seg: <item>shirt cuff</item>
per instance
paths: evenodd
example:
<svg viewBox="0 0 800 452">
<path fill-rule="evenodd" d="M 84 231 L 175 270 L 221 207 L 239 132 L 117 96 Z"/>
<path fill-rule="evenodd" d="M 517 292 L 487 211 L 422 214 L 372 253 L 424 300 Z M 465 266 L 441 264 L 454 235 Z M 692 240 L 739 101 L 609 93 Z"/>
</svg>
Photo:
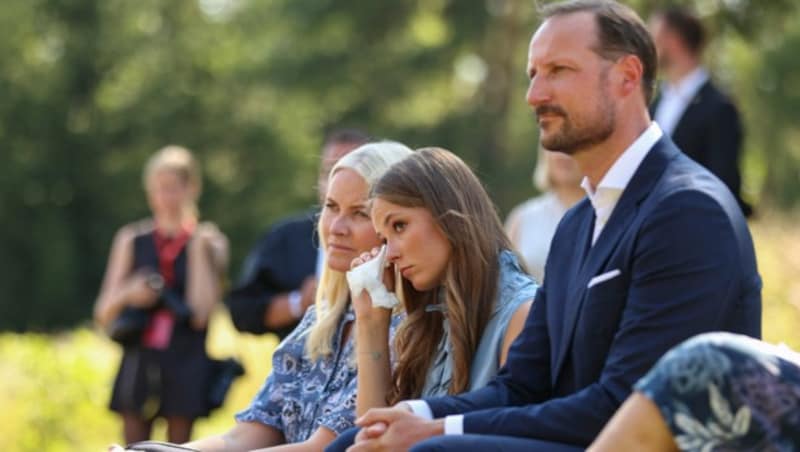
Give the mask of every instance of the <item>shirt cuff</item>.
<svg viewBox="0 0 800 452">
<path fill-rule="evenodd" d="M 293 318 L 299 319 L 303 316 L 302 297 L 302 293 L 298 290 L 294 290 L 288 293 L 288 307 L 289 311 Z"/>
<path fill-rule="evenodd" d="M 444 435 L 464 435 L 463 427 L 464 415 L 450 415 L 445 417 L 444 422 Z"/>
<path fill-rule="evenodd" d="M 418 399 L 414 400 L 409 400 L 403 401 L 410 407 L 412 412 L 417 416 L 424 419 L 429 420 L 433 420 L 433 415 L 432 411 L 430 407 L 425 401 Z"/>
</svg>

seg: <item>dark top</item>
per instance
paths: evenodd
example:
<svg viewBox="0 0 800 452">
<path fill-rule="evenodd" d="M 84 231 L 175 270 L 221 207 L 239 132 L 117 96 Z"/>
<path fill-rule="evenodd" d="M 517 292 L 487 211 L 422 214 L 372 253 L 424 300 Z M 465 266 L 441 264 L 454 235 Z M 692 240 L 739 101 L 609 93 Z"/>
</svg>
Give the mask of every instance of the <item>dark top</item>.
<svg viewBox="0 0 800 452">
<path fill-rule="evenodd" d="M 236 285 L 230 292 L 226 300 L 234 325 L 240 331 L 256 334 L 273 333 L 284 339 L 295 327 L 296 323 L 282 328 L 270 329 L 264 323 L 265 311 L 275 295 L 299 289 L 306 278 L 315 274 L 317 257 L 315 212 L 306 213 L 285 219 L 276 224 L 262 237 L 251 251 L 244 262 L 240 279 Z"/>
<path fill-rule="evenodd" d="M 158 415 L 166 416 L 171 415 L 194 417 L 207 415 L 206 399 L 209 362 L 205 349 L 206 330 L 195 330 L 185 321 L 175 321 L 169 346 L 163 350 L 150 349 L 139 344 L 125 347 L 120 368 L 115 380 L 110 409 L 119 412 L 133 412 L 148 418 Z M 133 243 L 133 271 L 144 269 L 158 270 L 158 259 L 153 230 L 151 228 L 135 236 Z M 174 262 L 175 283 L 172 289 L 184 303 L 187 268 L 186 245 Z"/>
</svg>

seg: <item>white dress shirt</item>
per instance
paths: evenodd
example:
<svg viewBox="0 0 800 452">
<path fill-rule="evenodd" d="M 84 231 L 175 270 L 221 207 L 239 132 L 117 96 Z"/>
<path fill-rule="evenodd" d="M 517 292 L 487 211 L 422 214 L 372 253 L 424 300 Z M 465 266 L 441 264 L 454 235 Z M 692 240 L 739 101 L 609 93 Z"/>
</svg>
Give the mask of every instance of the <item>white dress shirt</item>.
<svg viewBox="0 0 800 452">
<path fill-rule="evenodd" d="M 641 163 L 655 143 L 664 135 L 657 122 L 652 122 L 650 126 L 621 154 L 601 180 L 596 190 L 591 187 L 588 178 L 584 178 L 581 185 L 585 190 L 594 209 L 596 217 L 594 229 L 593 244 L 599 235 L 611 214 L 625 188 L 628 184 Z M 444 435 L 458 435 L 463 434 L 463 415 L 449 415 L 444 418 Z M 433 415 L 430 406 L 422 399 L 404 401 L 416 416 L 432 421 Z"/>
<path fill-rule="evenodd" d="M 664 83 L 661 88 L 661 98 L 655 112 L 654 117 L 655 120 L 660 126 L 665 134 L 672 136 L 679 121 L 689 104 L 703 85 L 708 81 L 709 75 L 707 71 L 700 66 L 687 75 L 675 85 Z"/>
<path fill-rule="evenodd" d="M 593 246 L 611 215 L 619 199 L 639 166 L 655 143 L 664 135 L 657 122 L 652 122 L 650 126 L 625 150 L 609 169 L 598 184 L 597 188 L 593 189 L 587 177 L 582 178 L 581 186 L 586 192 L 595 212 L 595 221 L 592 242 Z"/>
</svg>

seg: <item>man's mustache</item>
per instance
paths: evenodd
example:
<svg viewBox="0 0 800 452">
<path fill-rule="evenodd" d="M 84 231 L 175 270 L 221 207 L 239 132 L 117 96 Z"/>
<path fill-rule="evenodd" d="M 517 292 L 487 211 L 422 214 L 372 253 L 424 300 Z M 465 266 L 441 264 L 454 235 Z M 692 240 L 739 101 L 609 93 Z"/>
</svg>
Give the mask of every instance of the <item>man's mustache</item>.
<svg viewBox="0 0 800 452">
<path fill-rule="evenodd" d="M 560 107 L 553 105 L 543 105 L 535 108 L 535 114 L 538 116 L 549 114 L 559 115 L 565 117 L 567 116 L 566 111 Z"/>
</svg>

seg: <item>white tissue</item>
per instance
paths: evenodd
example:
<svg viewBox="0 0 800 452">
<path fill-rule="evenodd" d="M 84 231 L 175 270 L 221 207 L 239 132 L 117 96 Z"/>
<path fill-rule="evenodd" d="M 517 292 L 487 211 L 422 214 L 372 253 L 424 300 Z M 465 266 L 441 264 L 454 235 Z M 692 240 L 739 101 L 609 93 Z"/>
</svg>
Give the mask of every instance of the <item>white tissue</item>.
<svg viewBox="0 0 800 452">
<path fill-rule="evenodd" d="M 352 269 L 346 273 L 346 276 L 351 293 L 357 296 L 365 289 L 371 297 L 373 307 L 379 307 L 389 309 L 393 309 L 399 302 L 395 294 L 388 291 L 383 283 L 382 278 L 386 260 L 386 245 L 383 245 L 377 255 L 372 259 Z"/>
</svg>

